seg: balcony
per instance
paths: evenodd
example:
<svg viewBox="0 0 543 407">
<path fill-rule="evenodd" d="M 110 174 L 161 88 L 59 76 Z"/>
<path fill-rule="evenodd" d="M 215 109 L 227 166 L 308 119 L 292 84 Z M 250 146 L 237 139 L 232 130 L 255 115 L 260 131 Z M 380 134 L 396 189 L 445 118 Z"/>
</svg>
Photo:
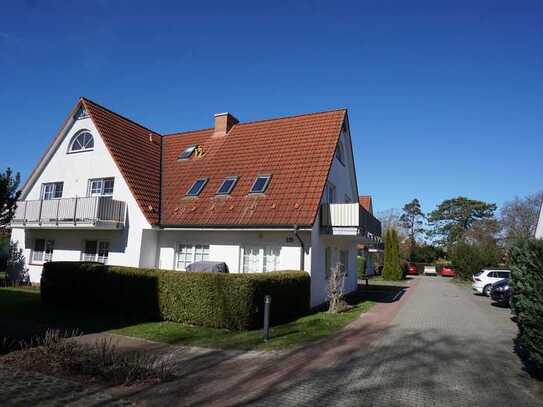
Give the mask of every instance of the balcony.
<svg viewBox="0 0 543 407">
<path fill-rule="evenodd" d="M 379 242 L 381 239 L 381 222 L 358 203 L 339 203 L 337 204 L 325 204 L 321 205 L 321 233 L 331 235 L 356 236 L 361 240 L 372 242 Z"/>
<path fill-rule="evenodd" d="M 38 228 L 85 228 L 118 229 L 124 228 L 126 213 L 126 204 L 122 201 L 114 200 L 109 197 L 95 196 L 97 197 L 67 198 L 44 200 L 37 200 L 19 201 L 11 225 L 13 227 Z"/>
</svg>

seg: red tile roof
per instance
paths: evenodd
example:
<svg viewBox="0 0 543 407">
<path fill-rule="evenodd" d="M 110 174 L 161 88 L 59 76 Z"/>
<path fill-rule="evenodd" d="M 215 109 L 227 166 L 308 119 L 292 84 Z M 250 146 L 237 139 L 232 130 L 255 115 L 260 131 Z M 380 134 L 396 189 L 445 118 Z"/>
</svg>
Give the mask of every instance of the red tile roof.
<svg viewBox="0 0 543 407">
<path fill-rule="evenodd" d="M 90 115 L 140 207 L 150 223 L 168 226 L 227 226 L 231 227 L 264 226 L 309 226 L 314 223 L 342 127 L 346 119 L 346 109 L 251 122 L 235 124 L 226 136 L 213 136 L 213 128 L 162 136 L 83 97 L 82 102 Z M 271 180 L 265 194 L 250 194 L 249 190 L 258 174 L 271 174 Z M 228 196 L 217 196 L 216 192 L 223 180 L 231 175 L 240 178 Z M 178 160 L 179 154 L 187 147 L 195 144 L 200 146 L 205 154 L 201 159 L 193 155 L 189 160 Z M 204 177 L 209 178 L 199 197 L 186 197 L 185 194 L 195 180 Z"/>
<path fill-rule="evenodd" d="M 373 214 L 372 201 L 372 197 L 368 195 L 369 196 L 359 196 L 359 204 L 372 214 Z"/>
<path fill-rule="evenodd" d="M 314 223 L 341 129 L 346 116 L 346 109 L 268 120 L 236 124 L 226 136 L 213 137 L 213 129 L 175 134 L 163 138 L 163 180 L 162 225 L 203 226 L 289 226 L 293 225 L 308 226 Z M 271 180 L 265 194 L 248 194 L 253 182 L 258 174 L 271 174 Z M 206 155 L 202 158 L 193 157 L 188 160 L 177 160 L 178 155 L 187 147 L 194 144 L 201 146 Z M 229 196 L 217 196 L 216 191 L 227 176 L 238 176 L 239 180 Z M 208 182 L 199 197 L 186 197 L 185 193 L 196 179 L 208 176 Z"/>
<path fill-rule="evenodd" d="M 160 197 L 160 173 L 161 135 L 115 113 L 83 97 L 81 101 L 97 128 L 100 134 L 137 202 L 150 224 L 155 224 L 159 223 Z"/>
</svg>

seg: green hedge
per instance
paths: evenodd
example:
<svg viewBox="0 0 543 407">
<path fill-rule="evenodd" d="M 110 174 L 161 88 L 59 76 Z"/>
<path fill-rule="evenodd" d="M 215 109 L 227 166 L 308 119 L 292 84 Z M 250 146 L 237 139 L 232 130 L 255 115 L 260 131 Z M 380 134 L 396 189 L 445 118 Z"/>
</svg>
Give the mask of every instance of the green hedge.
<svg viewBox="0 0 543 407">
<path fill-rule="evenodd" d="M 530 366 L 543 373 L 543 239 L 518 242 L 511 250 L 511 263 L 513 294 L 513 305 L 518 316 L 518 325 L 519 331 L 517 339 L 517 343 L 528 360 Z"/>
<path fill-rule="evenodd" d="M 137 317 L 173 321 L 217 328 L 242 329 L 249 329 L 261 326 L 263 317 L 263 303 L 265 295 L 272 295 L 271 316 L 271 324 L 284 322 L 305 314 L 309 311 L 310 297 L 310 276 L 304 272 L 293 271 L 245 274 L 193 273 L 111 266 L 107 266 L 97 263 L 73 262 L 51 262 L 44 265 L 41 283 L 42 300 L 46 303 L 89 310 L 98 310 L 133 315 Z"/>
</svg>

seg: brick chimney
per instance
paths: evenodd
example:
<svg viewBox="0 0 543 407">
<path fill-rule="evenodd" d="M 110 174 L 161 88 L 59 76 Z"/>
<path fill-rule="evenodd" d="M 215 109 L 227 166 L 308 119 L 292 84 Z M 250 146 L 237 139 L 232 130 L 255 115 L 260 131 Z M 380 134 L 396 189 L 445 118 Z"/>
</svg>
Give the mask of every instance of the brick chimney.
<svg viewBox="0 0 543 407">
<path fill-rule="evenodd" d="M 235 124 L 239 123 L 239 120 L 231 114 L 227 112 L 223 113 L 219 113 L 214 115 L 215 119 L 214 136 L 225 136 Z"/>
</svg>

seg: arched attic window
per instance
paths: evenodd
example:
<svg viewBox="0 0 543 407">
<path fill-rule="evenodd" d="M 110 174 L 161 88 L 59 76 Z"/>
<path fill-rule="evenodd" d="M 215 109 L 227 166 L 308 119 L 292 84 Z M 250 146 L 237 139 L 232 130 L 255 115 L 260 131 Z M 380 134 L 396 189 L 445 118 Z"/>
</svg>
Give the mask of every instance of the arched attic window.
<svg viewBox="0 0 543 407">
<path fill-rule="evenodd" d="M 68 149 L 68 153 L 80 152 L 93 150 L 94 146 L 94 142 L 93 137 L 90 132 L 86 130 L 82 130 L 73 136 Z"/>
</svg>

